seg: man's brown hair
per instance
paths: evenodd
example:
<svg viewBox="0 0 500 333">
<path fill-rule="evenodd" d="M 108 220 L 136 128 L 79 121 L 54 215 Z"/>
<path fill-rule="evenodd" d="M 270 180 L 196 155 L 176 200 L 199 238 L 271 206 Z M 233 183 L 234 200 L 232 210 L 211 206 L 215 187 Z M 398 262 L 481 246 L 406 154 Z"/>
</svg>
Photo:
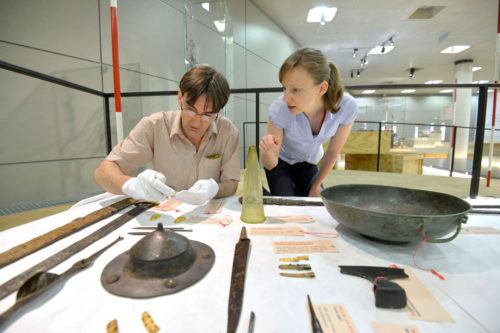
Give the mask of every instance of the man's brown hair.
<svg viewBox="0 0 500 333">
<path fill-rule="evenodd" d="M 205 93 L 206 93 L 206 102 L 204 108 L 204 112 L 211 101 L 213 104 L 213 109 L 210 113 L 218 113 L 227 103 L 230 93 L 229 85 L 225 77 L 220 73 L 216 71 L 210 66 L 199 66 L 193 68 L 184 74 L 179 85 L 182 95 L 185 96 L 186 103 L 193 107 L 199 97 Z"/>
</svg>

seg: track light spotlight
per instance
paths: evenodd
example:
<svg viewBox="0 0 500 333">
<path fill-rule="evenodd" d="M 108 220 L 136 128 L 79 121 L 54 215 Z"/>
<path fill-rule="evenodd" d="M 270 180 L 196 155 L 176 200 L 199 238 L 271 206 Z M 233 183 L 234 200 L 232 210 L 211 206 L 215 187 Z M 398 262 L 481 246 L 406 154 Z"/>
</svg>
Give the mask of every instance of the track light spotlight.
<svg viewBox="0 0 500 333">
<path fill-rule="evenodd" d="M 385 45 L 382 45 L 381 53 L 383 54 L 385 51 Z"/>
<path fill-rule="evenodd" d="M 412 78 L 414 77 L 415 69 L 416 68 L 410 68 L 409 77 Z"/>
<path fill-rule="evenodd" d="M 394 37 L 390 37 L 388 41 L 388 42 L 390 46 L 394 46 L 394 43 L 392 38 Z"/>
<path fill-rule="evenodd" d="M 350 76 L 352 79 L 353 77 L 353 71 L 351 69 Z"/>
<path fill-rule="evenodd" d="M 353 53 L 353 58 L 357 57 L 358 49 L 359 48 L 354 48 Z"/>
<path fill-rule="evenodd" d="M 357 74 L 358 79 L 360 76 L 360 71 L 358 69 Z"/>
</svg>

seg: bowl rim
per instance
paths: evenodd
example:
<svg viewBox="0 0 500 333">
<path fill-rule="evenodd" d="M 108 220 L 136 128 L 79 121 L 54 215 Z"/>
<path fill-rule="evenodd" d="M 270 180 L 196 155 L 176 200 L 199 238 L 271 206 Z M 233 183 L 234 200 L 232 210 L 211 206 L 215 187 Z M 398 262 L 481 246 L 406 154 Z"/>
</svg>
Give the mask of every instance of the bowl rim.
<svg viewBox="0 0 500 333">
<path fill-rule="evenodd" d="M 330 201 L 338 205 L 372 213 L 382 214 L 394 216 L 415 217 L 423 218 L 428 217 L 445 217 L 458 216 L 463 215 L 468 213 L 472 208 L 471 204 L 464 200 L 456 196 L 450 194 L 434 191 L 402 187 L 398 186 L 383 185 L 371 184 L 339 184 L 326 187 L 319 193 L 326 207 L 326 202 Z M 467 208 L 465 211 L 449 214 L 436 214 L 432 215 L 426 214 L 409 214 L 388 212 L 351 205 L 330 200 L 331 199 L 326 198 L 323 193 L 332 188 L 347 187 L 347 186 L 354 187 L 381 187 L 399 189 L 430 193 L 450 197 L 454 199 L 462 202 L 466 204 Z"/>
</svg>

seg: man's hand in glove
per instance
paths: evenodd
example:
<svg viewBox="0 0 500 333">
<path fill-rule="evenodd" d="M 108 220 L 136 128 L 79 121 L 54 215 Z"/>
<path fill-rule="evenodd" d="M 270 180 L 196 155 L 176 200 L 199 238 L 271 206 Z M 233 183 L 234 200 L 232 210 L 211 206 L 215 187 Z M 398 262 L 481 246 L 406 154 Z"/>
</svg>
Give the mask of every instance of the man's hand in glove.
<svg viewBox="0 0 500 333">
<path fill-rule="evenodd" d="M 196 205 L 200 205 L 209 200 L 213 198 L 217 193 L 219 189 L 217 182 L 211 178 L 209 179 L 198 180 L 189 190 L 184 190 L 179 192 L 175 197 L 176 199 L 192 204 Z"/>
<path fill-rule="evenodd" d="M 135 199 L 140 199 L 154 201 L 161 201 L 174 194 L 174 190 L 165 184 L 166 178 L 163 174 L 150 169 L 147 169 L 139 174 L 137 177 L 132 177 L 125 182 L 122 187 L 122 192 Z"/>
</svg>

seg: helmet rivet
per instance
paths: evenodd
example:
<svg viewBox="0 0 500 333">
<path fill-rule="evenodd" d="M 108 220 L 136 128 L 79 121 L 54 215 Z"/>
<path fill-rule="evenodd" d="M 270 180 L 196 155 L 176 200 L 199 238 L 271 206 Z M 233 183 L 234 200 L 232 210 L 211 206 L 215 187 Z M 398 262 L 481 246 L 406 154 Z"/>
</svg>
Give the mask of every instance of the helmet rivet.
<svg viewBox="0 0 500 333">
<path fill-rule="evenodd" d="M 111 284 L 117 282 L 120 278 L 120 276 L 118 275 L 113 275 L 115 274 L 111 275 L 106 278 L 106 282 L 109 284 Z"/>
<path fill-rule="evenodd" d="M 169 279 L 165 281 L 165 287 L 169 288 L 171 288 L 169 289 L 174 288 L 178 285 L 178 281 L 175 279 Z"/>
</svg>

